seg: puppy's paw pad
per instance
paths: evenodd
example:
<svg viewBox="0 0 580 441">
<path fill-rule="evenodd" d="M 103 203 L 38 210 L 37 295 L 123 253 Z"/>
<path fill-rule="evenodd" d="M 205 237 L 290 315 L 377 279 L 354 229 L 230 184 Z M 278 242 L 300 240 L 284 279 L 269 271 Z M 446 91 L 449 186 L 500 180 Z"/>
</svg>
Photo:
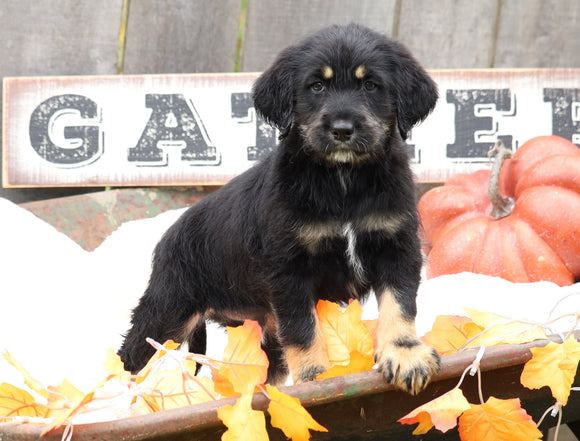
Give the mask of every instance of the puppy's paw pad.
<svg viewBox="0 0 580 441">
<path fill-rule="evenodd" d="M 403 390 L 415 395 L 421 391 L 428 383 L 433 375 L 439 372 L 440 366 L 440 358 L 436 351 L 432 348 L 423 344 L 418 340 L 405 340 L 404 344 L 397 343 L 390 345 L 386 345 L 384 349 L 376 354 L 378 368 L 388 382 Z"/>
<path fill-rule="evenodd" d="M 323 366 L 319 365 L 314 365 L 310 366 L 306 366 L 301 369 L 295 383 L 301 383 L 315 380 L 317 376 L 325 372 L 326 372 L 327 368 Z"/>
</svg>

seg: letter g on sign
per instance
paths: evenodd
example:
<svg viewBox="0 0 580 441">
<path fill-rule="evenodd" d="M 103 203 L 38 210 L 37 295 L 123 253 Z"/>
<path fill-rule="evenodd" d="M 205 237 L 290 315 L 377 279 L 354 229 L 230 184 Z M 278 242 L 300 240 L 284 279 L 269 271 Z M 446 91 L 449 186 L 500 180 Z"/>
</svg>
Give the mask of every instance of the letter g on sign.
<svg viewBox="0 0 580 441">
<path fill-rule="evenodd" d="M 98 159 L 103 154 L 103 145 L 100 127 L 99 109 L 96 103 L 87 97 L 79 95 L 66 94 L 52 97 L 41 103 L 33 112 L 30 119 L 29 131 L 30 141 L 33 148 L 42 158 L 60 167 L 78 167 L 86 165 Z"/>
</svg>

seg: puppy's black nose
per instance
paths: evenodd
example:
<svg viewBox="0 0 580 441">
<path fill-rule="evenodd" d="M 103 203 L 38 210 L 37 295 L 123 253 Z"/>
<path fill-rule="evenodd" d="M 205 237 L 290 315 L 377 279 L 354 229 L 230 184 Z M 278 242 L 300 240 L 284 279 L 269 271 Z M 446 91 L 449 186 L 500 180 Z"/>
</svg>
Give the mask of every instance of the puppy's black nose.
<svg viewBox="0 0 580 441">
<path fill-rule="evenodd" d="M 352 121 L 344 119 L 338 119 L 333 122 L 331 126 L 331 133 L 335 141 L 345 142 L 351 139 L 354 132 L 354 125 Z"/>
</svg>

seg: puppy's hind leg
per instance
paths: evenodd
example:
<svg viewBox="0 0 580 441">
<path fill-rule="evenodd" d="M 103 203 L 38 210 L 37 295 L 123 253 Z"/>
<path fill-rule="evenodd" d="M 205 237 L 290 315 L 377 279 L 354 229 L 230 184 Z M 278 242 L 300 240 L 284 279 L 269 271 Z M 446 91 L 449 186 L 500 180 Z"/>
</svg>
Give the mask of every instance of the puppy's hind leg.
<svg viewBox="0 0 580 441">
<path fill-rule="evenodd" d="M 276 332 L 270 332 L 266 329 L 264 333 L 262 348 L 268 357 L 269 363 L 267 379 L 267 383 L 277 386 L 283 386 L 288 376 L 289 371 L 284 352 Z"/>
<path fill-rule="evenodd" d="M 118 353 L 124 363 L 126 370 L 136 373 L 145 366 L 150 357 L 154 354 L 155 350 L 145 339 L 150 338 L 160 343 L 170 339 L 179 343 L 188 340 L 191 350 L 205 352 L 206 340 L 205 336 L 206 332 L 202 314 L 194 310 L 189 304 L 179 304 L 175 302 L 170 302 L 171 296 L 167 291 L 163 296 L 155 295 L 149 287 L 132 313 L 131 326 Z"/>
<path fill-rule="evenodd" d="M 204 355 L 206 353 L 207 341 L 207 336 L 206 323 L 203 317 L 199 315 L 195 315 L 191 317 L 189 324 L 192 330 L 186 329 L 187 335 L 186 340 L 188 348 L 187 350 L 191 353 Z M 196 368 L 196 374 L 200 372 L 201 366 L 198 362 Z"/>
</svg>

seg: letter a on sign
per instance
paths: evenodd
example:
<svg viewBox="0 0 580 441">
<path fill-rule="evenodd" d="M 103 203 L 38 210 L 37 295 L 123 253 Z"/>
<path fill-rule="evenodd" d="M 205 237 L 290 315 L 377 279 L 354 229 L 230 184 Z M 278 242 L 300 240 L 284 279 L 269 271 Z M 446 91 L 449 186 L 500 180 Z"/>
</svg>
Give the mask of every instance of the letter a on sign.
<svg viewBox="0 0 580 441">
<path fill-rule="evenodd" d="M 220 162 L 220 158 L 215 147 L 211 143 L 200 118 L 192 104 L 187 102 L 182 94 L 146 94 L 146 107 L 152 109 L 152 113 L 142 134 L 136 146 L 129 149 L 128 160 L 132 162 L 139 162 L 145 165 L 167 165 L 168 159 L 167 149 L 182 147 L 180 160 L 195 165 L 214 165 Z"/>
</svg>

